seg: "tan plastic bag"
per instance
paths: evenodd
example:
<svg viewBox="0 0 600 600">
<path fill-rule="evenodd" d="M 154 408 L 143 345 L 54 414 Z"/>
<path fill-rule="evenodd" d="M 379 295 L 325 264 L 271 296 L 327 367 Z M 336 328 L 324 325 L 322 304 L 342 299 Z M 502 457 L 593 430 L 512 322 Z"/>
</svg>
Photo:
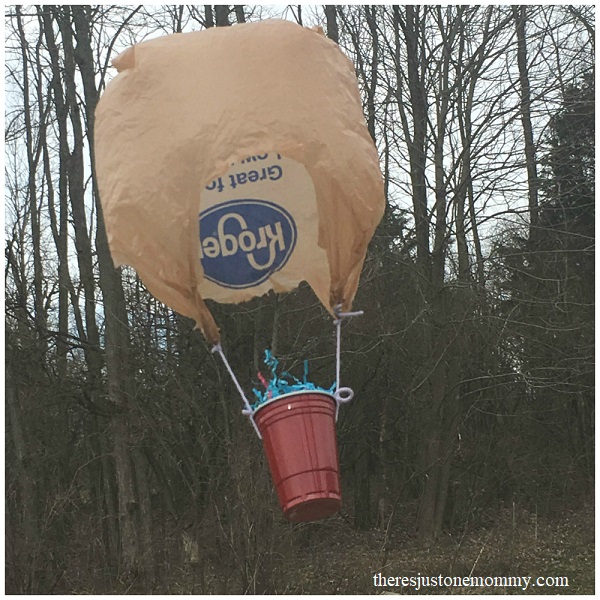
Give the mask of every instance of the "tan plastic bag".
<svg viewBox="0 0 600 600">
<path fill-rule="evenodd" d="M 115 264 L 133 266 L 151 293 L 179 313 L 194 318 L 210 342 L 217 343 L 220 333 L 203 299 L 238 303 L 273 290 L 277 292 L 294 289 L 302 280 L 307 281 L 328 310 L 339 304 L 348 311 L 355 295 L 366 249 L 384 210 L 383 186 L 377 152 L 366 128 L 353 65 L 335 44 L 319 33 L 280 19 L 160 37 L 131 47 L 113 61 L 120 73 L 110 82 L 97 107 L 95 129 L 96 170 L 109 243 Z"/>
</svg>

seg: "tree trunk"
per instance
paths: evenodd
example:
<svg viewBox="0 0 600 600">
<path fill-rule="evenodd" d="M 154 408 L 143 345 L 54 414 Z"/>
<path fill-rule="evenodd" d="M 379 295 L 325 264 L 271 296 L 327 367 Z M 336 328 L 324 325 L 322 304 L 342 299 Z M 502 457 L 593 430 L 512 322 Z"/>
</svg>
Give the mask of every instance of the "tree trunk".
<svg viewBox="0 0 600 600">
<path fill-rule="evenodd" d="M 109 400 L 114 409 L 111 421 L 117 483 L 122 561 L 125 572 L 135 572 L 140 566 L 140 546 L 137 533 L 136 521 L 139 516 L 139 505 L 136 499 L 134 473 L 129 445 L 129 397 L 132 397 L 129 370 L 129 341 L 128 318 L 120 273 L 114 268 L 108 244 L 94 170 L 94 115 L 98 97 L 95 79 L 93 54 L 91 43 L 88 7 L 71 7 L 77 42 L 77 60 L 84 90 L 87 130 L 92 165 L 94 198 L 97 213 L 96 246 L 98 261 L 99 282 L 103 300 L 105 316 L 105 350 Z"/>
<path fill-rule="evenodd" d="M 360 425 L 363 431 L 359 438 L 358 444 L 356 449 L 357 455 L 354 467 L 354 526 L 360 530 L 370 529 L 374 523 L 371 487 L 373 461 L 371 439 L 375 420 L 378 413 L 370 403 L 362 402 Z"/>
<path fill-rule="evenodd" d="M 513 11 L 517 35 L 517 60 L 519 71 L 520 97 L 520 111 L 524 136 L 525 154 L 528 184 L 528 205 L 530 222 L 529 231 L 530 242 L 536 242 L 539 217 L 538 196 L 538 182 L 536 160 L 536 154 L 531 116 L 531 97 L 527 59 L 527 47 L 525 27 L 527 19 L 527 6 L 514 6 Z"/>
<path fill-rule="evenodd" d="M 33 471 L 33 463 L 29 455 L 29 445 L 23 424 L 21 402 L 14 377 L 14 366 L 17 359 L 10 340 L 6 340 L 6 384 L 5 389 L 7 414 L 10 425 L 11 440 L 15 450 L 20 497 L 20 510 L 19 520 L 15 525 L 15 538 L 21 538 L 23 552 L 16 555 L 23 561 L 21 566 L 27 575 L 26 589 L 21 592 L 30 594 L 38 593 L 36 578 L 38 548 L 40 543 L 39 534 L 39 518 L 36 506 L 35 475 Z"/>
<path fill-rule="evenodd" d="M 246 21 L 244 11 L 244 5 L 234 5 L 234 9 L 236 17 L 237 22 L 240 23 L 245 23 Z"/>
<path fill-rule="evenodd" d="M 205 13 L 205 26 L 206 28 L 210 28 L 215 26 L 214 19 L 214 14 L 213 10 L 212 5 L 204 5 Z"/>
<path fill-rule="evenodd" d="M 27 52 L 29 45 L 26 40 L 21 17 L 21 8 L 18 4 L 15 8 L 19 33 L 22 58 L 23 82 L 25 137 L 28 168 L 28 175 L 27 194 L 29 202 L 29 211 L 31 230 L 31 239 L 33 263 L 34 319 L 37 332 L 36 348 L 38 356 L 36 360 L 43 364 L 45 351 L 46 317 L 44 306 L 43 279 L 43 273 L 41 255 L 41 241 L 40 218 L 38 203 L 36 175 L 41 153 L 40 138 L 34 148 L 33 133 L 29 76 L 29 63 Z M 38 118 L 43 119 L 41 112 Z"/>
<path fill-rule="evenodd" d="M 422 461 L 425 477 L 422 496 L 419 505 L 418 521 L 417 526 L 419 544 L 426 545 L 431 543 L 435 537 L 435 515 L 442 464 L 442 434 L 440 421 L 446 387 L 446 379 L 445 364 L 443 359 L 444 345 L 439 337 L 433 351 L 433 369 L 430 376 L 430 398 L 425 398 L 422 421 L 423 433 L 421 438 L 423 456 Z M 429 340 L 434 339 L 441 333 L 435 330 L 429 334 Z"/>
<path fill-rule="evenodd" d="M 230 7 L 226 5 L 215 5 L 215 23 L 217 27 L 224 26 L 230 26 L 229 16 L 230 12 Z"/>
<path fill-rule="evenodd" d="M 337 20 L 337 9 L 336 5 L 324 5 L 324 10 L 326 19 L 327 37 L 339 45 L 339 30 Z"/>
<path fill-rule="evenodd" d="M 68 194 L 71 201 L 71 211 L 75 233 L 75 242 L 81 282 L 84 292 L 84 315 L 89 352 L 85 355 L 90 365 L 89 372 L 93 389 L 99 389 L 99 385 L 102 362 L 99 352 L 100 342 L 98 327 L 96 320 L 96 289 L 91 242 L 88 231 L 85 203 L 84 163 L 83 152 L 84 136 L 82 128 L 75 81 L 76 76 L 73 52 L 72 35 L 69 24 L 59 8 L 43 7 L 44 29 L 52 64 L 53 76 L 54 97 L 58 104 L 59 119 L 59 147 L 62 157 L 66 158 L 66 163 L 60 165 L 65 169 L 64 176 L 68 184 Z M 65 54 L 64 67 L 60 64 L 57 45 L 53 35 L 52 13 L 58 23 L 61 31 Z M 60 82 L 60 73 L 63 74 L 66 90 L 64 106 L 61 106 L 63 97 Z M 73 139 L 73 152 L 69 154 L 68 139 Z M 72 133 L 68 133 L 67 118 L 71 119 Z"/>
<path fill-rule="evenodd" d="M 96 478 L 96 488 L 97 516 L 101 523 L 100 527 L 105 550 L 105 560 L 110 569 L 118 567 L 119 553 L 119 526 L 117 510 L 117 497 L 115 486 L 114 462 L 111 455 L 111 444 L 105 428 L 106 420 L 96 415 L 92 415 L 92 431 L 90 443 L 94 456 L 98 459 L 94 471 Z"/>
<path fill-rule="evenodd" d="M 370 79 L 366 92 L 367 92 L 367 127 L 372 139 L 375 144 L 377 140 L 375 129 L 375 99 L 378 83 L 379 39 L 377 21 L 376 6 L 365 6 L 364 9 L 367 22 L 371 36 L 371 47 L 372 45 Z"/>
<path fill-rule="evenodd" d="M 414 6 L 406 5 L 406 21 L 404 23 L 400 16 L 400 8 L 394 5 L 394 27 L 397 36 L 396 41 L 397 51 L 399 55 L 399 42 L 398 31 L 403 30 L 407 51 L 407 71 L 410 102 L 413 113 L 412 131 L 410 131 L 406 116 L 402 117 L 403 127 L 409 151 L 410 173 L 412 192 L 413 211 L 415 223 L 417 251 L 417 268 L 424 282 L 430 282 L 429 220 L 427 206 L 426 171 L 426 151 L 425 147 L 427 128 L 427 96 L 421 76 L 423 58 L 419 50 L 418 38 L 421 26 L 418 13 Z M 404 101 L 398 94 L 398 108 L 401 114 L 405 114 Z M 396 68 L 400 69 L 401 63 L 398 59 Z M 398 73 L 400 79 L 403 75 Z"/>
<path fill-rule="evenodd" d="M 58 334 L 56 342 L 57 356 L 57 380 L 66 381 L 68 364 L 67 360 L 69 324 L 69 290 L 72 285 L 69 272 L 68 255 L 68 194 L 67 167 L 69 155 L 66 124 L 68 116 L 66 112 L 62 89 L 55 71 L 50 84 L 57 119 L 59 144 L 58 223 L 55 202 L 55 192 L 47 138 L 47 123 L 40 123 L 40 142 L 42 146 L 44 173 L 46 184 L 50 222 L 58 259 Z M 67 440 L 69 436 L 69 423 L 68 398 L 63 397 L 61 404 L 61 415 L 62 439 Z M 70 479 L 71 448 L 65 443 L 63 454 L 62 484 L 66 487 Z M 42 74 L 42 65 L 40 60 L 38 63 L 40 86 L 38 93 L 42 98 L 44 94 L 41 88 Z M 43 30 L 43 20 L 40 7 L 38 7 L 38 18 L 41 30 Z M 82 339 L 86 339 L 82 327 Z M 54 47 L 54 58 L 56 58 L 56 48 Z"/>
</svg>

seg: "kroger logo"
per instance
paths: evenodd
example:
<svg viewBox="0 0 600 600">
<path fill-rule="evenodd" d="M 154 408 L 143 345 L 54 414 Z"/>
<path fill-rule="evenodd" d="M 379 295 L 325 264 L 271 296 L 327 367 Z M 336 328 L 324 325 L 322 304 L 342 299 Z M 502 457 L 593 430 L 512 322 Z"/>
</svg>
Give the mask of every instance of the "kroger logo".
<svg viewBox="0 0 600 600">
<path fill-rule="evenodd" d="M 297 230 L 292 216 L 283 208 L 269 201 L 250 199 L 241 199 L 225 202 L 201 212 L 199 216 L 200 228 L 200 259 L 206 278 L 224 287 L 237 288 L 253 287 L 261 283 L 286 264 L 296 244 Z"/>
</svg>

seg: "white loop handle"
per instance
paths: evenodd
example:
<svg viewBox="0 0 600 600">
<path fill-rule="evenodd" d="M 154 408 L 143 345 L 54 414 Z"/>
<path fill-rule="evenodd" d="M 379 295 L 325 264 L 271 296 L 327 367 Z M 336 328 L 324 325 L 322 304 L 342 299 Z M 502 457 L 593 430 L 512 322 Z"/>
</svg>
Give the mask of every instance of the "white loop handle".
<svg viewBox="0 0 600 600">
<path fill-rule="evenodd" d="M 352 389 L 348 387 L 340 387 L 334 394 L 334 398 L 338 404 L 344 404 L 349 402 L 354 398 L 354 393 Z"/>
</svg>

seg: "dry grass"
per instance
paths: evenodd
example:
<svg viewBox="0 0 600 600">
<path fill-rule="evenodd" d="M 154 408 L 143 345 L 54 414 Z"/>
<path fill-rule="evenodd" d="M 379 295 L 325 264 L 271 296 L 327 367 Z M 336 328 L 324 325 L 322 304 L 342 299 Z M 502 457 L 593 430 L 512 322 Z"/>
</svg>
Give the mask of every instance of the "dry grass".
<svg viewBox="0 0 600 600">
<path fill-rule="evenodd" d="M 355 531 L 347 517 L 339 516 L 321 522 L 295 525 L 268 518 L 259 528 L 256 523 L 245 523 L 236 513 L 225 530 L 216 528 L 214 537 L 206 536 L 206 531 L 198 539 L 198 555 L 186 562 L 184 554 L 174 546 L 169 551 L 163 538 L 166 559 L 158 563 L 153 584 L 114 578 L 109 582 L 106 578 L 106 568 L 98 565 L 96 574 L 68 569 L 61 582 L 61 593 L 164 594 L 345 594 L 594 594 L 594 509 L 592 499 L 573 508 L 539 516 L 518 506 L 477 515 L 478 525 L 448 532 L 430 548 L 419 547 L 410 528 L 414 526 L 414 516 L 401 517 L 387 530 Z M 375 587 L 372 578 L 377 572 L 386 577 L 444 576 L 517 577 L 568 577 L 568 587 L 544 588 L 530 585 L 526 591 L 518 587 L 458 588 L 423 587 L 418 591 L 410 587 Z"/>
<path fill-rule="evenodd" d="M 360 533 L 353 530 L 340 519 L 305 526 L 305 539 L 293 557 L 282 564 L 277 592 L 300 594 L 376 594 L 380 593 L 495 594 L 594 594 L 594 511 L 591 503 L 574 510 L 541 518 L 530 512 L 510 509 L 496 514 L 495 522 L 488 527 L 447 535 L 431 548 L 419 548 L 412 536 L 397 528 L 386 537 L 383 531 Z M 530 587 L 525 591 L 519 588 L 423 588 L 418 592 L 411 588 L 383 588 L 373 586 L 373 575 L 380 572 L 385 576 L 415 576 L 419 574 L 433 576 L 495 576 L 568 577 L 569 587 Z"/>
</svg>

